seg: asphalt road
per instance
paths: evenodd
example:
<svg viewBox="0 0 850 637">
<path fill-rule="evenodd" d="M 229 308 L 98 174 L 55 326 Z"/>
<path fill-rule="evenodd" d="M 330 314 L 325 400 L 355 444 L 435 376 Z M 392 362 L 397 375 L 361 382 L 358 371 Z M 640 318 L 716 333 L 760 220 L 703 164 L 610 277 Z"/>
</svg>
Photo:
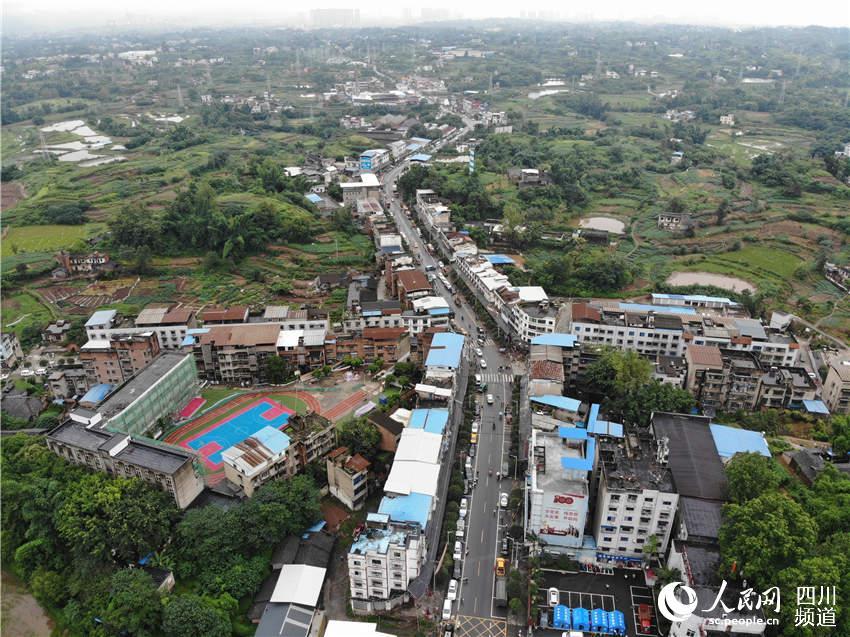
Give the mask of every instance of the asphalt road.
<svg viewBox="0 0 850 637">
<path fill-rule="evenodd" d="M 502 491 L 511 494 L 511 480 L 497 480 L 497 476 L 508 463 L 509 432 L 502 414 L 511 397 L 511 360 L 499 352 L 499 346 L 489 336 L 483 346 L 478 345 L 476 338 L 478 325 L 474 312 L 466 302 L 454 305 L 452 295 L 438 279 L 434 281 L 435 290 L 454 307 L 456 324 L 469 334 L 468 349 L 475 362 L 470 366 L 471 373 L 481 373 L 488 386 L 486 393 L 478 395 L 482 405 L 477 452 L 474 459 L 474 465 L 479 476 L 478 486 L 471 492 L 466 534 L 465 554 L 456 614 L 486 618 L 505 616 L 503 609 L 496 608 L 493 598 L 496 555 L 502 535 L 509 523 L 507 515 L 499 509 L 499 496 Z M 402 167 L 397 165 L 384 174 L 385 194 L 398 228 L 407 238 L 410 251 L 419 257 L 422 267 L 430 265 L 438 267 L 438 259 L 429 254 L 421 237 L 416 233 L 413 222 L 403 212 L 398 198 L 393 196 L 392 185 L 402 171 Z M 488 405 L 485 398 L 488 393 L 494 396 L 494 405 Z M 487 365 L 485 369 L 479 369 L 479 358 L 485 359 Z M 475 352 L 479 347 L 483 351 L 480 358 Z"/>
</svg>

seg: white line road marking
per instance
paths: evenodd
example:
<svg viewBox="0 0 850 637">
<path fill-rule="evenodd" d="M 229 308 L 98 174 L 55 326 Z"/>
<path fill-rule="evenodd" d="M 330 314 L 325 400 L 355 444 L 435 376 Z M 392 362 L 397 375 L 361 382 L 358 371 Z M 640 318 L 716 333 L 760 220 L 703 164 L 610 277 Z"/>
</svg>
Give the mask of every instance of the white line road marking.
<svg viewBox="0 0 850 637">
<path fill-rule="evenodd" d="M 482 529 L 481 534 L 481 542 L 483 545 L 484 541 L 484 535 L 485 531 L 483 527 Z"/>
</svg>

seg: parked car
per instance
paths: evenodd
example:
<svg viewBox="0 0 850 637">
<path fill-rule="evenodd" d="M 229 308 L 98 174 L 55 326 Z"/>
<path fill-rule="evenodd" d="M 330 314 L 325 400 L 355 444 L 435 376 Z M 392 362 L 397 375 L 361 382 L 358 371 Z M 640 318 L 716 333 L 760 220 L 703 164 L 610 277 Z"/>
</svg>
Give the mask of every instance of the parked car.
<svg viewBox="0 0 850 637">
<path fill-rule="evenodd" d="M 506 575 L 507 565 L 507 559 L 500 557 L 496 561 L 496 574 L 498 577 L 502 577 Z"/>
<path fill-rule="evenodd" d="M 20 375 L 22 378 L 26 378 L 31 377 L 35 375 L 34 371 L 30 369 L 23 369 L 20 371 Z"/>
<path fill-rule="evenodd" d="M 449 583 L 446 599 L 454 601 L 457 597 L 458 587 L 458 582 L 456 579 L 452 579 Z"/>
<path fill-rule="evenodd" d="M 486 361 L 482 358 L 479 362 L 478 360 L 478 364 L 481 365 L 481 369 L 487 369 L 487 361 Z"/>
<path fill-rule="evenodd" d="M 479 422 L 477 421 L 473 421 L 472 426 L 472 433 L 477 434 L 479 431 Z"/>
<path fill-rule="evenodd" d="M 486 397 L 487 403 L 487 404 L 492 405 L 494 402 L 494 398 L 492 394 L 487 394 L 487 399 Z"/>
<path fill-rule="evenodd" d="M 40 367 L 35 370 L 35 374 L 38 376 L 44 376 L 47 372 L 46 368 L 42 367 Z"/>
<path fill-rule="evenodd" d="M 476 354 L 479 358 L 483 356 L 483 352 L 481 348 L 477 348 L 476 350 Z"/>
<path fill-rule="evenodd" d="M 453 602 L 447 598 L 444 602 L 442 613 L 442 619 L 447 620 L 451 619 L 453 610 L 452 605 L 453 607 Z"/>
<path fill-rule="evenodd" d="M 548 606 L 553 607 L 558 606 L 560 602 L 560 596 L 559 591 L 556 587 L 552 587 L 548 589 Z"/>
<path fill-rule="evenodd" d="M 500 507 L 505 508 L 508 506 L 508 494 L 504 492 L 500 494 L 500 498 L 499 501 Z"/>
<path fill-rule="evenodd" d="M 457 561 L 461 560 L 463 556 L 463 546 L 461 541 L 456 541 L 454 546 L 453 557 L 454 560 Z"/>
<path fill-rule="evenodd" d="M 465 497 L 460 500 L 459 517 L 465 518 L 468 510 L 468 501 Z"/>
</svg>

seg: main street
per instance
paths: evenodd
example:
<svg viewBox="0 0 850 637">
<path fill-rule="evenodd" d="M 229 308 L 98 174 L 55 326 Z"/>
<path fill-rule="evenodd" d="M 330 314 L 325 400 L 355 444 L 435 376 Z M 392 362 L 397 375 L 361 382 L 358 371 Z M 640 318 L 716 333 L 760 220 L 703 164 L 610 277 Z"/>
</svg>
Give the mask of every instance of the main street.
<svg viewBox="0 0 850 637">
<path fill-rule="evenodd" d="M 494 588 L 495 562 L 501 539 L 510 523 L 506 512 L 500 511 L 499 498 L 501 492 L 510 494 L 512 488 L 510 479 L 498 480 L 497 475 L 507 468 L 510 431 L 504 412 L 511 399 L 511 359 L 499 352 L 499 345 L 489 335 L 482 346 L 477 341 L 479 324 L 471 307 L 460 296 L 458 305 L 454 303 L 453 294 L 436 278 L 434 288 L 454 308 L 456 324 L 467 333 L 467 353 L 474 359 L 469 373 L 480 373 L 488 386 L 486 392 L 479 395 L 481 410 L 477 452 L 474 459 L 475 469 L 479 477 L 477 487 L 467 496 L 470 500 L 467 521 L 465 551 L 456 614 L 460 617 L 503 618 L 506 610 L 496 607 L 493 596 Z M 403 171 L 403 165 L 389 169 L 384 177 L 385 197 L 398 228 L 406 236 L 410 252 L 417 257 L 423 268 L 433 266 L 439 270 L 439 260 L 429 253 L 413 222 L 405 215 L 398 197 L 393 192 L 392 186 Z M 493 394 L 493 405 L 487 405 L 486 394 Z M 482 357 L 486 364 L 486 369 L 479 369 Z"/>
</svg>

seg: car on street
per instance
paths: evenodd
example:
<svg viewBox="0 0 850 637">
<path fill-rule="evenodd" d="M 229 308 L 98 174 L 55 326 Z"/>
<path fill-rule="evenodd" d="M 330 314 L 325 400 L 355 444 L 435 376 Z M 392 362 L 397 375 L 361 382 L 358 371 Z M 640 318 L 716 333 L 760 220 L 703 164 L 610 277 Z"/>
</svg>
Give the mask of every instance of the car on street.
<svg viewBox="0 0 850 637">
<path fill-rule="evenodd" d="M 499 503 L 500 507 L 505 508 L 508 506 L 508 494 L 504 492 L 500 494 Z"/>
<path fill-rule="evenodd" d="M 0 373 L 0 380 L 4 381 L 8 379 L 10 377 L 10 373 L 6 372 L 2 372 L 4 373 Z"/>
<path fill-rule="evenodd" d="M 503 577 L 506 575 L 507 565 L 507 559 L 500 557 L 496 561 L 496 575 L 499 577 Z"/>
<path fill-rule="evenodd" d="M 461 541 L 456 541 L 454 546 L 453 559 L 457 561 L 461 560 L 463 556 L 463 546 Z"/>
<path fill-rule="evenodd" d="M 480 366 L 482 369 L 486 369 L 487 367 L 487 363 L 485 359 L 481 358 L 479 362 Z"/>
<path fill-rule="evenodd" d="M 473 434 L 477 434 L 479 431 L 479 422 L 475 420 L 472 424 L 472 428 L 471 430 Z"/>
<path fill-rule="evenodd" d="M 483 352 L 481 348 L 477 348 L 476 350 L 476 354 L 479 358 L 483 356 Z"/>
<path fill-rule="evenodd" d="M 650 630 L 652 617 L 650 605 L 646 604 L 639 604 L 638 609 L 638 618 L 642 632 L 647 632 Z"/>
<path fill-rule="evenodd" d="M 23 378 L 31 377 L 35 375 L 34 371 L 30 369 L 22 369 L 20 372 L 20 376 Z"/>
<path fill-rule="evenodd" d="M 462 498 L 460 502 L 459 513 L 459 517 L 465 518 L 468 510 L 468 502 L 467 498 Z"/>
<path fill-rule="evenodd" d="M 35 372 L 37 376 L 43 376 L 46 374 L 47 370 L 43 367 L 38 367 Z"/>
<path fill-rule="evenodd" d="M 494 398 L 492 394 L 487 394 L 487 399 L 486 397 L 487 403 L 487 404 L 492 405 L 494 402 Z"/>
<path fill-rule="evenodd" d="M 456 579 L 452 579 L 449 583 L 446 599 L 454 601 L 457 597 L 458 587 L 458 582 Z"/>
<path fill-rule="evenodd" d="M 560 605 L 560 596 L 559 591 L 556 587 L 548 588 L 548 606 L 553 607 Z"/>
<path fill-rule="evenodd" d="M 443 631 L 443 637 L 453 637 L 454 633 L 454 624 L 449 623 L 444 626 Z"/>
<path fill-rule="evenodd" d="M 453 604 L 452 600 L 446 599 L 444 602 L 442 613 L 442 619 L 447 620 L 451 619 L 453 610 Z"/>
<path fill-rule="evenodd" d="M 470 443 L 474 445 L 477 444 L 478 440 L 478 434 L 476 433 L 472 433 L 470 437 Z"/>
</svg>

